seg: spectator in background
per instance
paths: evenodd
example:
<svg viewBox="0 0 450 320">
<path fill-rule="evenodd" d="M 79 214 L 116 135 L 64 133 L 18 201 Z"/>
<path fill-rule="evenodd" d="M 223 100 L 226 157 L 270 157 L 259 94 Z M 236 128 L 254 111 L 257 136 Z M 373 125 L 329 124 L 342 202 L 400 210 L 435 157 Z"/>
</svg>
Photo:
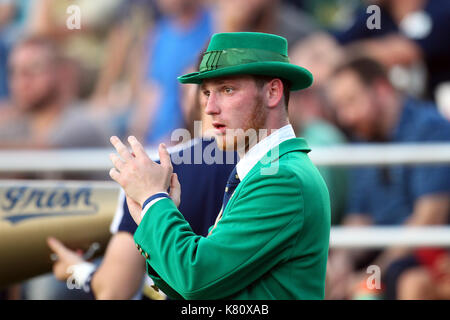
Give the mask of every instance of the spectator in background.
<svg viewBox="0 0 450 320">
<path fill-rule="evenodd" d="M 146 145 L 153 145 L 162 141 L 171 144 L 170 137 L 174 129 L 185 127 L 182 110 L 180 104 L 180 95 L 181 87 L 175 79 L 189 67 L 195 64 L 201 48 L 205 46 L 213 31 L 213 23 L 210 10 L 201 0 L 159 0 L 157 3 L 161 16 L 148 36 L 148 63 L 146 79 L 141 91 L 141 96 L 138 109 L 133 118 L 132 122 L 133 134 L 138 137 L 144 137 Z"/>
<path fill-rule="evenodd" d="M 54 44 L 46 38 L 32 37 L 20 42 L 13 50 L 9 58 L 11 98 L 10 96 L 9 106 L 0 110 L 0 148 L 36 148 L 85 147 L 104 146 L 107 142 L 108 132 L 98 123 L 94 123 L 83 109 L 76 106 L 73 91 L 77 89 L 76 80 L 76 70 L 65 61 Z"/>
<path fill-rule="evenodd" d="M 154 22 L 155 8 L 154 1 L 142 0 L 100 0 L 96 1 L 80 0 L 75 3 L 71 0 L 40 0 L 35 6 L 30 22 L 30 33 L 50 38 L 56 42 L 66 56 L 79 65 L 81 75 L 79 83 L 78 97 L 86 102 L 98 122 L 108 123 L 116 134 L 122 137 L 128 134 L 130 118 L 139 101 L 141 80 L 146 58 L 143 53 L 148 31 Z M 66 11 L 68 7 L 74 4 L 79 7 L 81 15 L 80 22 L 80 29 L 68 29 L 66 23 L 70 16 Z"/>
<path fill-rule="evenodd" d="M 117 10 L 117 16 L 110 27 L 105 40 L 106 55 L 101 64 L 97 81 L 89 100 L 90 104 L 98 115 L 104 117 L 111 125 L 116 135 L 126 137 L 135 128 L 130 128 L 130 120 L 140 102 L 140 98 L 147 93 L 141 87 L 146 85 L 143 80 L 146 73 L 146 49 L 148 33 L 154 25 L 157 12 L 155 2 L 146 0 L 129 0 L 122 3 Z M 149 107 L 144 98 L 143 107 Z"/>
<path fill-rule="evenodd" d="M 8 92 L 7 83 L 7 60 L 8 50 L 6 46 L 3 42 L 1 38 L 0 39 L 0 109 L 2 105 L 1 102 L 2 98 L 3 99 L 7 96 Z"/>
<path fill-rule="evenodd" d="M 7 59 L 10 49 L 14 44 L 26 31 L 27 20 L 32 7 L 33 7 L 32 2 L 27 0 L 0 0 L 0 101 L 8 95 L 7 80 L 8 77 L 7 72 Z M 0 103 L 0 107 L 4 104 Z"/>
<path fill-rule="evenodd" d="M 334 72 L 328 86 L 327 91 L 336 112 L 338 123 L 349 132 L 356 141 L 365 142 L 421 143 L 450 141 L 450 123 L 439 115 L 432 103 L 419 101 L 405 96 L 394 89 L 388 80 L 385 70 L 380 64 L 369 58 L 358 58 L 340 65 Z M 450 165 L 421 165 L 411 166 L 400 165 L 389 167 L 365 167 L 351 170 L 348 210 L 344 225 L 395 225 L 416 226 L 446 224 L 449 218 L 450 206 Z M 355 283 L 366 280 L 365 268 L 370 264 L 379 265 L 385 283 L 387 298 L 448 298 L 439 295 L 438 289 L 443 283 L 438 281 L 439 277 L 448 276 L 449 269 L 436 277 L 435 266 L 424 261 L 424 251 L 390 248 L 380 252 L 336 250 L 330 254 L 330 298 L 356 297 Z M 402 274 L 413 269 L 419 270 L 426 275 L 429 281 L 424 283 L 423 278 L 409 280 L 409 289 L 402 284 L 400 293 L 395 289 Z M 439 260 L 449 257 L 447 253 L 438 252 Z M 397 264 L 394 277 L 391 272 L 389 267 Z M 403 263 L 398 268 L 398 262 L 406 259 L 407 263 Z M 359 269 L 364 270 L 359 274 L 355 272 Z M 405 292 L 415 293 L 407 296 Z M 431 252 L 432 256 L 436 257 L 436 253 Z M 417 291 L 418 284 L 422 285 Z"/>
<path fill-rule="evenodd" d="M 351 19 L 356 8 L 361 6 L 361 0 L 348 0 L 344 1 L 338 0 L 281 0 L 299 8 L 312 15 L 323 30 L 327 29 L 341 29 L 347 26 L 351 21 Z"/>
<path fill-rule="evenodd" d="M 336 39 L 343 45 L 351 45 L 351 52 L 357 52 L 374 58 L 389 67 L 396 65 L 410 66 L 424 61 L 427 70 L 426 74 L 428 79 L 425 93 L 428 99 L 435 99 L 435 90 L 440 83 L 450 80 L 450 43 L 448 39 L 448 30 L 450 30 L 450 2 L 446 0 L 379 0 L 375 1 L 368 1 L 368 4 L 377 4 L 380 8 L 380 29 L 369 29 L 366 22 L 371 15 L 366 13 L 367 6 L 357 15 L 353 24 L 345 31 L 337 34 Z"/>
<path fill-rule="evenodd" d="M 293 45 L 294 43 L 303 39 L 312 32 L 317 30 L 317 26 L 313 18 L 302 11 L 292 4 L 279 0 L 248 0 L 244 1 L 238 0 L 219 0 L 216 5 L 216 17 L 217 29 L 223 32 L 235 32 L 246 31 L 270 33 L 276 34 L 285 37 L 288 41 L 289 45 Z"/>
<path fill-rule="evenodd" d="M 110 23 L 110 26 L 105 40 L 106 54 L 106 58 L 101 63 L 100 74 L 93 93 L 94 102 L 109 105 L 116 103 L 111 101 L 107 97 L 112 96 L 113 100 L 117 99 L 118 83 L 127 82 L 132 95 L 136 94 L 139 70 L 142 69 L 143 61 L 142 53 L 145 44 L 148 31 L 153 25 L 156 13 L 155 5 L 154 1 L 142 0 L 127 0 L 120 3 L 116 10 L 114 21 Z"/>
<path fill-rule="evenodd" d="M 25 34 L 28 30 L 28 24 L 30 16 L 35 7 L 33 6 L 40 1 L 18 0 L 0 0 L 0 36 L 4 42 L 8 47 L 12 45 Z"/>
<path fill-rule="evenodd" d="M 297 136 L 304 137 L 311 147 L 319 146 L 329 146 L 346 143 L 346 137 L 335 124 L 334 115 L 325 96 L 324 87 L 333 70 L 342 58 L 342 50 L 333 39 L 324 34 L 307 38 L 291 50 L 291 62 L 297 65 L 305 67 L 314 74 L 314 82 L 311 87 L 299 92 L 292 92 L 289 105 L 289 117 Z M 327 185 L 330 194 L 331 208 L 331 225 L 339 224 L 344 213 L 345 208 L 347 172 L 346 168 L 338 167 L 319 166 L 318 168 Z"/>
<path fill-rule="evenodd" d="M 0 30 L 3 30 L 11 21 L 12 20 L 15 13 L 15 5 L 13 1 L 11 0 L 1 0 L 0 3 Z"/>
<path fill-rule="evenodd" d="M 106 146 L 109 134 L 108 129 L 101 123 L 94 121 L 84 107 L 75 99 L 79 78 L 77 65 L 63 56 L 53 42 L 43 37 L 29 37 L 18 43 L 13 49 L 9 58 L 9 84 L 11 95 L 4 108 L 0 109 L 0 148 L 46 148 L 89 147 Z M 58 282 L 53 278 L 44 276 L 35 278 L 24 285 L 24 293 L 26 298 L 33 299 L 33 292 L 39 292 L 40 297 L 56 297 L 51 295 Z M 104 178 L 104 174 L 98 175 L 65 174 L 60 176 L 52 176 L 52 178 L 81 179 L 95 179 Z M 65 295 L 80 298 L 77 292 L 68 291 L 64 284 L 59 287 Z M 21 176 L 21 178 L 43 178 L 38 174 Z"/>
<path fill-rule="evenodd" d="M 29 19 L 29 35 L 43 36 L 51 39 L 58 45 L 65 56 L 72 59 L 78 63 L 83 75 L 80 80 L 80 98 L 87 99 L 94 93 L 101 69 L 105 62 L 112 54 L 113 49 L 119 52 L 120 48 L 108 48 L 108 38 L 112 32 L 116 31 L 116 21 L 122 22 L 118 19 L 119 11 L 126 0 L 98 0 L 94 1 L 86 0 L 79 0 L 75 2 L 71 0 L 40 0 L 35 3 L 33 12 Z M 70 17 L 66 10 L 72 5 L 76 5 L 80 10 L 80 29 L 68 29 L 67 22 Z"/>
</svg>

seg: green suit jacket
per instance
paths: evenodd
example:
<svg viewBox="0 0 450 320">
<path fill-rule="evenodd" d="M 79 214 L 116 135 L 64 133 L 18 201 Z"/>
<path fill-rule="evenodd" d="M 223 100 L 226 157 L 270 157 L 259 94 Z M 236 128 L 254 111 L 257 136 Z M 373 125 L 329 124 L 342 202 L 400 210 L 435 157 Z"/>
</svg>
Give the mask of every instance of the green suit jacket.
<svg viewBox="0 0 450 320">
<path fill-rule="evenodd" d="M 302 138 L 286 140 L 266 155 L 262 160 L 255 165 L 240 183 L 228 203 L 221 219 L 210 235 L 205 237 L 194 234 L 188 223 L 170 199 L 162 199 L 149 208 L 137 229 L 134 236 L 137 247 L 146 258 L 148 274 L 154 281 L 170 298 L 199 299 L 323 299 L 330 230 L 330 203 L 327 188 L 320 174 L 307 155 L 310 150 Z"/>
</svg>

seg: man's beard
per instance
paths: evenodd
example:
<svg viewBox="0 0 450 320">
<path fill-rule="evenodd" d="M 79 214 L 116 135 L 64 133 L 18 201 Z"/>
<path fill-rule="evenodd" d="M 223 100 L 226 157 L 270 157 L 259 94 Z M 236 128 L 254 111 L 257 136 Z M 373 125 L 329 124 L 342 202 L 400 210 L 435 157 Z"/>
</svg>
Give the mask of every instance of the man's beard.
<svg viewBox="0 0 450 320">
<path fill-rule="evenodd" d="M 260 140 L 259 134 L 262 129 L 266 129 L 267 110 L 262 97 L 259 93 L 255 98 L 255 104 L 252 112 L 248 120 L 248 125 L 244 124 L 244 127 L 242 128 L 227 130 L 226 135 L 222 137 L 222 149 L 229 151 L 239 151 L 246 152 L 254 145 Z M 237 134 L 237 130 L 242 131 L 239 133 L 248 133 L 246 134 Z M 229 147 L 232 145 L 232 148 Z"/>
<path fill-rule="evenodd" d="M 21 107 L 26 110 L 33 113 L 38 112 L 45 109 L 57 100 L 58 95 L 57 90 L 58 89 L 54 88 L 50 90 L 45 94 L 43 95 L 31 102 L 25 104 Z"/>
<path fill-rule="evenodd" d="M 370 132 L 363 137 L 361 137 L 363 141 L 364 140 L 368 142 L 374 143 L 385 142 L 387 141 L 387 138 L 383 132 L 381 122 L 377 119 L 371 126 Z"/>
</svg>

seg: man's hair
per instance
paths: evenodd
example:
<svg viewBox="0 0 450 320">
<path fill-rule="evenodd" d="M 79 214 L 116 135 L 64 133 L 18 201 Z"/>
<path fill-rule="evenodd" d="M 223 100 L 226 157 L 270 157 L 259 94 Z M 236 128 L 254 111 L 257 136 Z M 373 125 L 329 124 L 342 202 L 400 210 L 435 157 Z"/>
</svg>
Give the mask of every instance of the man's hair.
<svg viewBox="0 0 450 320">
<path fill-rule="evenodd" d="M 283 85 L 283 92 L 285 104 L 286 111 L 288 110 L 288 106 L 290 97 L 290 90 L 291 86 L 290 82 L 284 79 L 281 78 L 277 78 L 282 81 Z M 276 77 L 266 76 L 252 75 L 255 81 L 257 87 L 260 89 L 267 83 Z"/>
<path fill-rule="evenodd" d="M 347 71 L 351 71 L 355 72 L 363 83 L 367 86 L 372 85 L 375 81 L 380 80 L 388 81 L 389 82 L 386 70 L 380 63 L 368 57 L 361 56 L 361 57 L 354 58 L 346 61 L 338 66 L 333 72 L 333 77 L 343 72 Z"/>
<path fill-rule="evenodd" d="M 62 58 L 61 52 L 59 48 L 55 42 L 47 37 L 38 35 L 34 35 L 26 38 L 20 41 L 16 44 L 15 49 L 27 47 L 38 47 L 42 48 L 46 50 L 52 63 L 60 62 Z"/>
</svg>

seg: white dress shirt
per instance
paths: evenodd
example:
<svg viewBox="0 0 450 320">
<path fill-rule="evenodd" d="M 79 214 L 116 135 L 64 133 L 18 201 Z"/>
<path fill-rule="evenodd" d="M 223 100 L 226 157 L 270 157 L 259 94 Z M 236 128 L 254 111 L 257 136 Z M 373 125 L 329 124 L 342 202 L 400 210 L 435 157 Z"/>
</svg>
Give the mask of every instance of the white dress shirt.
<svg viewBox="0 0 450 320">
<path fill-rule="evenodd" d="M 248 173 L 269 151 L 285 141 L 296 137 L 296 136 L 291 124 L 288 125 L 276 130 L 253 146 L 240 160 L 237 164 L 236 169 L 240 180 L 242 181 Z"/>
</svg>

